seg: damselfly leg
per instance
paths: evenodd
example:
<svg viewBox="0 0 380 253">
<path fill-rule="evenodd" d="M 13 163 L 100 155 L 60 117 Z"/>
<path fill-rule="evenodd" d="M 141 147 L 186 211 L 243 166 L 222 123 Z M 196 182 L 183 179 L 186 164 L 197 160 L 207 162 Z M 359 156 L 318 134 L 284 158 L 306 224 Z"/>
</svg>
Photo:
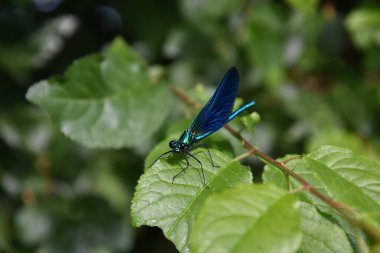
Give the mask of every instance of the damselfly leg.
<svg viewBox="0 0 380 253">
<path fill-rule="evenodd" d="M 206 143 L 202 143 L 197 145 L 196 145 L 191 148 L 191 150 L 192 150 L 203 147 L 204 148 L 207 150 L 212 166 L 217 168 L 221 166 L 214 164 L 214 162 L 210 152 L 207 144 Z"/>
<path fill-rule="evenodd" d="M 188 153 L 186 154 L 184 154 L 186 163 L 186 167 L 181 169 L 181 171 L 175 175 L 172 179 L 172 183 L 174 183 L 175 179 L 180 176 L 183 175 L 190 165 L 188 158 L 188 156 L 192 158 L 199 164 L 201 171 L 201 179 L 204 186 L 205 184 L 205 178 L 203 166 L 200 160 L 193 155 L 194 154 Z"/>
</svg>

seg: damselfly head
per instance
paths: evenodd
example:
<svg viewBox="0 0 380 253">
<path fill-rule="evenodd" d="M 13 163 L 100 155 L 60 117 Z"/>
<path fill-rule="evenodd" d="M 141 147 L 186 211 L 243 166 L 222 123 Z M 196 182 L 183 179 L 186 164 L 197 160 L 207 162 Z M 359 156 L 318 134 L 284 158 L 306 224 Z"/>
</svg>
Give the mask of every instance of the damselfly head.
<svg viewBox="0 0 380 253">
<path fill-rule="evenodd" d="M 171 140 L 169 143 L 169 147 L 171 148 L 174 153 L 179 153 L 180 151 L 180 147 L 179 142 L 175 140 Z"/>
</svg>

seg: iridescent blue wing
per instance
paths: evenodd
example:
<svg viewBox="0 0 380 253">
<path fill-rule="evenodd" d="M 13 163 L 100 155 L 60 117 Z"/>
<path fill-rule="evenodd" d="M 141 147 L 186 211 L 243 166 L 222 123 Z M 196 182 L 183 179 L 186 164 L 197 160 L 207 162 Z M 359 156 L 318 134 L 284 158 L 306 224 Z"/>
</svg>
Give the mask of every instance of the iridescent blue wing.
<svg viewBox="0 0 380 253">
<path fill-rule="evenodd" d="M 231 115 L 235 99 L 237 94 L 239 82 L 239 75 L 237 70 L 234 66 L 228 70 L 228 71 L 218 86 L 215 92 L 208 102 L 194 119 L 189 128 L 190 128 L 191 132 L 195 134 L 197 140 L 205 138 L 201 136 L 207 133 L 207 136 L 221 128 L 228 120 L 229 116 Z"/>
<path fill-rule="evenodd" d="M 238 109 L 229 116 L 226 122 L 227 123 L 233 119 L 238 115 L 249 108 L 254 106 L 255 105 L 255 101 L 251 101 Z M 216 131 L 209 131 L 195 137 L 195 140 L 199 141 L 200 140 L 207 137 L 208 136 L 214 132 Z"/>
</svg>

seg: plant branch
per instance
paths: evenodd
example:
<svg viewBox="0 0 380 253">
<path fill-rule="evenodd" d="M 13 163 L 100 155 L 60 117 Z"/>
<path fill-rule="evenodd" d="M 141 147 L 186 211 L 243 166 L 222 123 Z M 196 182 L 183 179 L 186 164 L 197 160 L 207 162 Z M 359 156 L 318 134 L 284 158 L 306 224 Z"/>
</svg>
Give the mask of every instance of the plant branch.
<svg viewBox="0 0 380 253">
<path fill-rule="evenodd" d="M 339 213 L 352 224 L 358 226 L 363 229 L 366 233 L 372 237 L 377 241 L 380 242 L 380 232 L 371 226 L 361 220 L 356 218 L 357 216 L 352 208 L 327 196 L 323 194 L 314 187 L 307 182 L 303 177 L 292 170 L 285 166 L 285 163 L 277 161 L 266 154 L 262 152 L 256 148 L 246 139 L 242 136 L 240 132 L 236 130 L 227 124 L 223 127 L 232 134 L 236 139 L 240 140 L 242 144 L 248 151 L 235 159 L 242 157 L 246 157 L 250 155 L 254 155 L 258 157 L 268 164 L 270 164 L 281 170 L 282 172 L 291 176 L 296 180 L 302 184 L 302 188 L 314 195 L 334 209 Z M 201 104 L 193 100 L 184 92 L 173 86 L 171 86 L 171 90 L 173 93 L 175 95 L 185 102 L 188 106 L 200 109 L 202 106 Z"/>
</svg>

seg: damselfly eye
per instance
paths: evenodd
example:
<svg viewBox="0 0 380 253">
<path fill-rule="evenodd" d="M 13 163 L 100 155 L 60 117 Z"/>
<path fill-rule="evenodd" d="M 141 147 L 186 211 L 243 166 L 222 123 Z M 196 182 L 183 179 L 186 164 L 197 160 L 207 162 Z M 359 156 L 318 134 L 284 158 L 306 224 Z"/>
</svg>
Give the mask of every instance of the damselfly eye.
<svg viewBox="0 0 380 253">
<path fill-rule="evenodd" d="M 173 140 L 169 142 L 169 146 L 172 150 L 173 149 L 177 146 L 177 142 Z"/>
</svg>

